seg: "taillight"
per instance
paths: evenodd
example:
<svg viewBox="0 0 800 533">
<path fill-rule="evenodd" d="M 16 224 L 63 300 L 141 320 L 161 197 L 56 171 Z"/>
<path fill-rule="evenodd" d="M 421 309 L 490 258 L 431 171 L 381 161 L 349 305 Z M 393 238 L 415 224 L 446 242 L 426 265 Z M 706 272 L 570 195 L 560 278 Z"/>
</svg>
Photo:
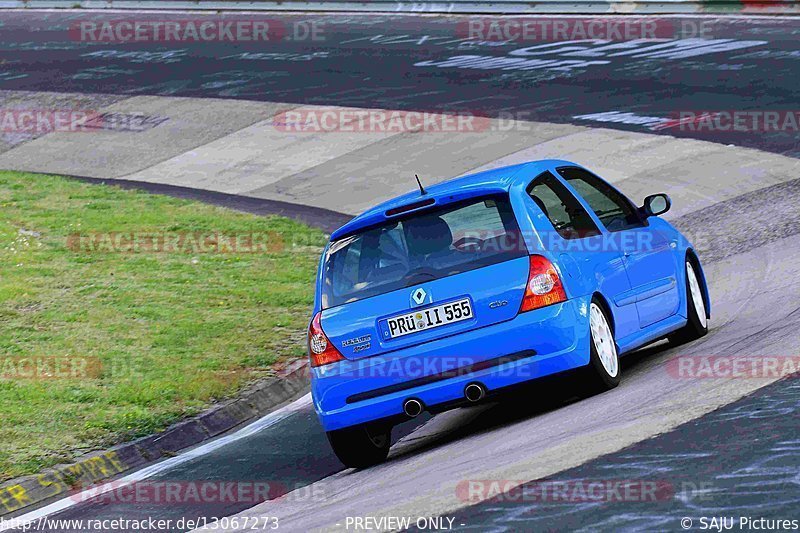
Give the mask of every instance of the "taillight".
<svg viewBox="0 0 800 533">
<path fill-rule="evenodd" d="M 519 311 L 523 312 L 555 304 L 566 300 L 566 295 L 560 278 L 553 264 L 545 257 L 538 255 L 530 255 L 529 260 L 529 274 L 524 296 Z"/>
<path fill-rule="evenodd" d="M 329 340 L 322 329 L 320 322 L 321 313 L 318 312 L 314 317 L 309 327 L 308 336 L 308 349 L 312 367 L 321 366 L 340 361 L 345 359 Z"/>
</svg>

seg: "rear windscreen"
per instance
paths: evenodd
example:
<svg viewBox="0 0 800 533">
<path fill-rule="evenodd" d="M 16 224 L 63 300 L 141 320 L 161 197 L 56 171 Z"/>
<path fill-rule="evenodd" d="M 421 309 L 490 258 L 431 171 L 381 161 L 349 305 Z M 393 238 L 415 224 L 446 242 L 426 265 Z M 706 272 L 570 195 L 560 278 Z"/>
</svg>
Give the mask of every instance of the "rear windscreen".
<svg viewBox="0 0 800 533">
<path fill-rule="evenodd" d="M 335 306 L 527 255 L 507 196 L 492 196 L 448 205 L 439 209 L 427 210 L 354 234 L 331 243 L 326 256 L 323 275 L 322 306 L 326 308 Z"/>
</svg>

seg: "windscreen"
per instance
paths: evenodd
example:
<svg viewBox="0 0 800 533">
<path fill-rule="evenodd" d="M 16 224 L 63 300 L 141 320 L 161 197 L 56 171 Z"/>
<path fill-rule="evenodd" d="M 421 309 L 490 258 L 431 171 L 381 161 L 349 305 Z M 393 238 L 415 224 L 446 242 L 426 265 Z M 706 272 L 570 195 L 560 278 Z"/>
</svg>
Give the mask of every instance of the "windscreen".
<svg viewBox="0 0 800 533">
<path fill-rule="evenodd" d="M 507 196 L 491 196 L 453 204 L 437 209 L 423 211 L 379 226 L 373 227 L 333 242 L 328 250 L 324 266 L 322 300 L 323 309 L 332 307 L 519 257 L 527 254 L 520 239 L 519 231 Z"/>
</svg>

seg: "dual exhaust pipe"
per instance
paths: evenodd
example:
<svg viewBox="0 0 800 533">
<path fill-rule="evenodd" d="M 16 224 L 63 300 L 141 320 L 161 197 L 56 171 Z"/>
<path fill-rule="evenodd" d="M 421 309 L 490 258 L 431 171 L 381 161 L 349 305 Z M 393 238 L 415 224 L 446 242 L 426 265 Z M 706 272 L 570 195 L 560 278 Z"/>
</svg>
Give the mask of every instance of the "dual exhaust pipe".
<svg viewBox="0 0 800 533">
<path fill-rule="evenodd" d="M 482 384 L 477 382 L 469 383 L 465 388 L 464 395 L 467 400 L 473 403 L 477 402 L 481 400 L 485 397 L 486 393 L 486 389 Z"/>
<path fill-rule="evenodd" d="M 486 395 L 486 390 L 485 386 L 477 382 L 472 382 L 467 385 L 464 390 L 464 396 L 466 400 L 472 403 L 475 403 L 483 399 Z M 406 415 L 411 418 L 415 418 L 425 409 L 421 401 L 414 398 L 408 398 L 403 405 L 403 410 Z"/>
<path fill-rule="evenodd" d="M 406 400 L 403 405 L 403 409 L 405 414 L 410 417 L 413 418 L 419 415 L 423 410 L 422 404 L 419 400 L 411 398 Z"/>
</svg>

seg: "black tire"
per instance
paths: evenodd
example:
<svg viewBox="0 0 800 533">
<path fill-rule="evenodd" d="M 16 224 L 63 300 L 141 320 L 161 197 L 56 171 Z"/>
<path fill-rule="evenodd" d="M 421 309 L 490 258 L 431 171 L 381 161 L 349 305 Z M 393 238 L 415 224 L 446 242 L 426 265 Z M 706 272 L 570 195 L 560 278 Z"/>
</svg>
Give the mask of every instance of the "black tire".
<svg viewBox="0 0 800 533">
<path fill-rule="evenodd" d="M 391 428 L 383 428 L 367 425 L 360 425 L 333 431 L 326 432 L 328 439 L 335 454 L 344 465 L 351 468 L 365 468 L 383 462 L 388 455 L 391 438 Z"/>
<path fill-rule="evenodd" d="M 617 347 L 614 339 L 613 330 L 605 307 L 599 299 L 594 297 L 590 305 L 590 362 L 584 370 L 584 377 L 583 382 L 584 396 L 591 396 L 615 388 L 621 382 L 621 366 Z M 597 342 L 602 346 L 611 343 L 603 349 L 613 349 L 613 357 L 615 364 L 611 366 L 615 373 L 610 372 L 603 363 L 596 347 L 595 334 L 592 327 L 592 313 L 595 309 L 601 313 L 608 330 L 607 335 L 601 335 Z"/>
<path fill-rule="evenodd" d="M 708 333 L 708 326 L 706 317 L 701 318 L 698 313 L 690 286 L 689 275 L 690 266 L 694 272 L 695 267 L 691 260 L 687 258 L 685 262 L 684 273 L 684 279 L 686 288 L 687 302 L 687 313 L 688 319 L 686 325 L 680 329 L 668 335 L 669 342 L 674 345 L 680 345 L 700 338 L 704 336 Z M 702 280 L 695 274 L 695 278 L 699 285 L 700 290 L 704 289 Z M 701 294 L 701 301 L 703 301 L 703 310 L 706 308 Z"/>
</svg>

